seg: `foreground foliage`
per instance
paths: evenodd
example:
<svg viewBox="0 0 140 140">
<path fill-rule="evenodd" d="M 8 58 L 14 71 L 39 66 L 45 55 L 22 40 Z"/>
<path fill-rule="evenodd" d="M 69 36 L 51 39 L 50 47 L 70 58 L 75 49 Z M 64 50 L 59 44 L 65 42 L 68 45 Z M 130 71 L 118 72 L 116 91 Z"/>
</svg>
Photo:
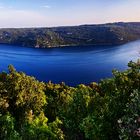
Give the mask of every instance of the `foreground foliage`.
<svg viewBox="0 0 140 140">
<path fill-rule="evenodd" d="M 90 85 L 86 86 L 82 84 L 75 87 L 69 87 L 64 83 L 58 84 L 54 84 L 51 82 L 47 83 L 39 82 L 34 78 L 26 75 L 22 72 L 17 72 L 12 65 L 9 66 L 9 73 L 2 72 L 0 75 L 0 139 L 5 140 L 76 140 L 117 140 L 119 139 L 124 140 L 128 140 L 140 139 L 140 66 L 139 62 L 135 63 L 133 62 L 128 63 L 129 69 L 123 72 L 120 72 L 116 70 L 113 71 L 113 78 L 103 80 L 98 83 L 91 83 Z"/>
</svg>

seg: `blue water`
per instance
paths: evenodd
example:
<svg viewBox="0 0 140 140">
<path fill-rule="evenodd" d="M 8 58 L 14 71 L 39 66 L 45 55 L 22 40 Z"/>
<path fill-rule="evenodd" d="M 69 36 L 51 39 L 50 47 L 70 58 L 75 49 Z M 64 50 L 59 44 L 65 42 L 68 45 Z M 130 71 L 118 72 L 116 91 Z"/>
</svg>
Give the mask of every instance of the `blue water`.
<svg viewBox="0 0 140 140">
<path fill-rule="evenodd" d="M 61 48 L 41 49 L 29 48 L 17 46 L 5 45 L 0 45 L 0 71 L 6 71 L 9 64 L 13 64 L 18 71 L 22 71 L 29 75 L 34 76 L 41 81 L 46 81 L 46 82 L 50 80 L 55 83 L 59 83 L 63 81 L 70 86 L 74 86 L 81 83 L 88 84 L 94 81 L 98 81 L 104 78 L 111 77 L 112 75 L 111 73 L 113 69 L 123 70 L 127 68 L 127 63 L 131 60 L 136 61 L 140 56 L 140 41 L 136 41 L 124 45 L 116 46 L 101 46 L 71 47 Z"/>
</svg>

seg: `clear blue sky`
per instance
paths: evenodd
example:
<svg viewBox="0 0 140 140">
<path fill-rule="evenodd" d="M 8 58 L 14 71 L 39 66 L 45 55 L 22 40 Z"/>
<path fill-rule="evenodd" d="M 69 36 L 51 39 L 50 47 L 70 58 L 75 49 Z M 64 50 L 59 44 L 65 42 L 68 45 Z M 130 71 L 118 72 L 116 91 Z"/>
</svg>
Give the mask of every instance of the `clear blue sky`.
<svg viewBox="0 0 140 140">
<path fill-rule="evenodd" d="M 0 0 L 0 27 L 30 27 L 51 26 L 75 25 L 86 24 L 107 23 L 107 22 L 130 21 L 140 21 L 140 0 Z"/>
</svg>

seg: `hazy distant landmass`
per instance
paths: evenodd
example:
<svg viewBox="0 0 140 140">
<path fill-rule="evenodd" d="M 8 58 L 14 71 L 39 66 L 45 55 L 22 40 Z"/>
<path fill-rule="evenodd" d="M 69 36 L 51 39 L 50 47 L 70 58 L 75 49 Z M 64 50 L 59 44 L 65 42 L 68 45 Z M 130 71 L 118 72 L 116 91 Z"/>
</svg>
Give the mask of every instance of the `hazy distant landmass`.
<svg viewBox="0 0 140 140">
<path fill-rule="evenodd" d="M 90 45 L 117 45 L 122 44 L 140 39 L 140 22 L 131 22 L 127 23 L 120 22 L 116 23 L 111 23 L 95 25 L 90 25 L 70 26 L 61 27 L 43 28 L 12 28 L 8 28 L 0 29 L 0 43 L 3 44 L 7 44 L 25 46 L 41 48 L 59 47 L 68 46 Z"/>
</svg>

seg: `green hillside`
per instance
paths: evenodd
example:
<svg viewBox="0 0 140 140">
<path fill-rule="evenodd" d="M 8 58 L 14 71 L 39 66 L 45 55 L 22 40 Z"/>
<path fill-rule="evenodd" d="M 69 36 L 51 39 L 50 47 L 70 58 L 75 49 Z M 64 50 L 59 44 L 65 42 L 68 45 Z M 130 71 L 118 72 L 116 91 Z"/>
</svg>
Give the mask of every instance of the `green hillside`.
<svg viewBox="0 0 140 140">
<path fill-rule="evenodd" d="M 114 45 L 123 44 L 132 41 L 140 39 L 140 23 L 138 22 L 126 23 L 121 22 L 117 23 L 113 23 L 97 25 L 88 25 L 74 26 L 62 27 L 42 28 L 26 28 L 4 29 L 0 29 L 0 43 L 7 44 L 18 45 L 30 47 L 39 47 L 43 48 L 58 47 L 68 46 L 87 45 Z"/>
</svg>

